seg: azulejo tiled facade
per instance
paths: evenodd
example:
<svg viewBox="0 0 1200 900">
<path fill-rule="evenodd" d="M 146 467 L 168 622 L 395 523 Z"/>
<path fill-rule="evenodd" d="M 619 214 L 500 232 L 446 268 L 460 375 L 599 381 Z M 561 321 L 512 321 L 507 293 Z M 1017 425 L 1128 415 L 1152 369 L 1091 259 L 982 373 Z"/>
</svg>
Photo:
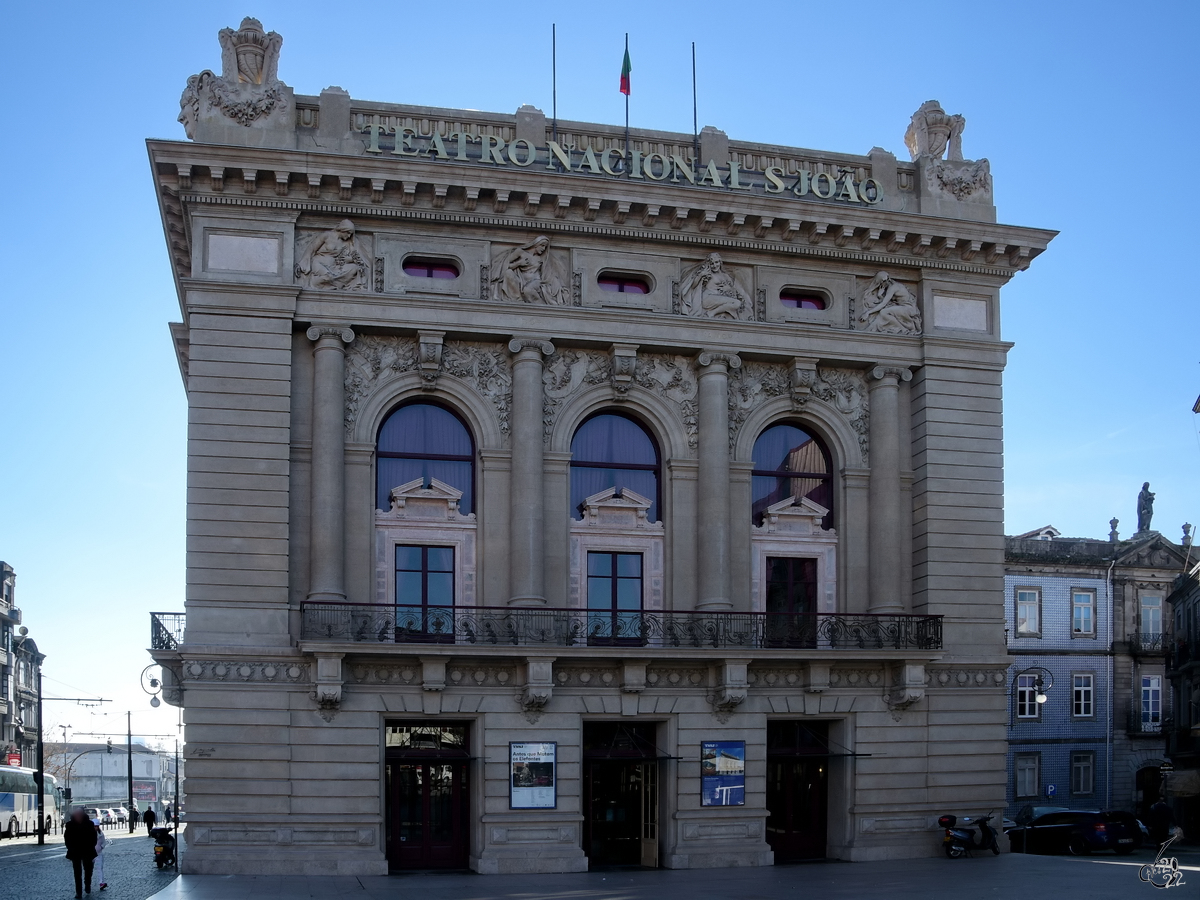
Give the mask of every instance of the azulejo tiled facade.
<svg viewBox="0 0 1200 900">
<path fill-rule="evenodd" d="M 508 115 L 355 101 L 339 88 L 299 97 L 277 77 L 281 38 L 250 19 L 221 33 L 225 68 L 190 78 L 179 116 L 193 142 L 150 141 L 150 156 L 183 317 L 171 327 L 190 402 L 187 629 L 154 631 L 170 699 L 184 705 L 188 756 L 186 872 L 376 873 L 409 867 L 468 866 L 481 872 L 573 871 L 610 862 L 677 867 L 763 864 L 801 858 L 881 859 L 937 852 L 936 815 L 1003 805 L 1006 714 L 1002 520 L 1000 287 L 1045 249 L 1053 232 L 996 224 L 988 161 L 962 159 L 962 120 L 927 102 L 912 119 L 909 163 L 877 149 L 862 157 L 735 141 L 713 127 L 691 136 L 548 120 L 531 106 Z"/>
</svg>

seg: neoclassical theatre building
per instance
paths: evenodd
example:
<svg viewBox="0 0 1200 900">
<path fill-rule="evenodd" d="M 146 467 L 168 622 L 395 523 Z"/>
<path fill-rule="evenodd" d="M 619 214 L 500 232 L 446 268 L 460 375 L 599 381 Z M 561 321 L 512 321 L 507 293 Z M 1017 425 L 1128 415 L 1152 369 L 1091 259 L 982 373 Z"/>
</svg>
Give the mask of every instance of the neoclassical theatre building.
<svg viewBox="0 0 1200 900">
<path fill-rule="evenodd" d="M 883 859 L 940 853 L 936 815 L 1004 807 L 1007 663 L 1004 634 L 1000 287 L 1045 249 L 1054 232 L 997 224 L 988 161 L 963 158 L 963 118 L 924 102 L 903 135 L 912 161 L 877 148 L 863 157 L 739 141 L 712 127 L 692 135 L 551 120 L 532 106 L 504 114 L 357 101 L 339 88 L 298 96 L 277 75 L 281 38 L 251 18 L 220 33 L 221 68 L 188 78 L 180 119 L 190 141 L 149 141 L 149 156 L 183 317 L 171 326 L 189 404 L 187 611 L 153 616 L 152 644 L 172 702 L 183 705 L 187 750 L 185 872 L 369 873 L 454 866 L 489 873 L 577 871 L 607 865 L 682 867 L 765 865 L 806 858 Z"/>
</svg>

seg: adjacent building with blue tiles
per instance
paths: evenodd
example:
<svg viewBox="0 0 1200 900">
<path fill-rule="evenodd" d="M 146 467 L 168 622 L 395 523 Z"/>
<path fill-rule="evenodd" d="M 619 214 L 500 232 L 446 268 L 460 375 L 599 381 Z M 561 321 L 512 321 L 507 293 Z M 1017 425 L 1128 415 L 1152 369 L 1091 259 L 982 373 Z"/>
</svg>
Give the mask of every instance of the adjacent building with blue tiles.
<svg viewBox="0 0 1200 900">
<path fill-rule="evenodd" d="M 1187 552 L 1153 531 L 1138 532 L 1131 540 L 1120 541 L 1114 519 L 1109 540 L 1063 537 L 1051 526 L 1006 539 L 1006 638 L 1012 662 L 1008 683 L 1007 815 L 1014 816 L 1025 804 L 1054 805 L 1077 809 L 1120 808 L 1144 814 L 1160 793 L 1159 768 L 1165 759 L 1163 724 L 1169 712 L 1163 653 L 1171 630 L 1166 598 Z"/>
</svg>

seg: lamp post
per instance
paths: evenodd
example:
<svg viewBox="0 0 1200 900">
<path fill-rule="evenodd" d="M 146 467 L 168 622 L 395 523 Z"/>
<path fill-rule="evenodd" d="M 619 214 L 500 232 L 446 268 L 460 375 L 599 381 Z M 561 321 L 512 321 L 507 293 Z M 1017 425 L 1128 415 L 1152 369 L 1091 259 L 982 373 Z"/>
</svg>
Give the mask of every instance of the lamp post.
<svg viewBox="0 0 1200 900">
<path fill-rule="evenodd" d="M 1013 679 L 1011 690 L 1011 697 L 1010 728 L 1014 723 L 1016 716 L 1021 681 L 1022 677 L 1032 674 L 1036 677 L 1029 687 L 1035 692 L 1033 698 L 1039 708 L 1048 701 L 1048 691 L 1054 687 L 1053 672 L 1041 666 L 1033 666 L 1016 673 Z"/>
</svg>

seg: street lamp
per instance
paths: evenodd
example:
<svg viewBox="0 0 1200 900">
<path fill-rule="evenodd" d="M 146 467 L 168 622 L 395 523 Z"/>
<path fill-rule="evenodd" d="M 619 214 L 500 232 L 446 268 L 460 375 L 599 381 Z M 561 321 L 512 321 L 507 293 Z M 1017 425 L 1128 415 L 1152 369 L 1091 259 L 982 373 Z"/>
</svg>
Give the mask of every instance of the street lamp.
<svg viewBox="0 0 1200 900">
<path fill-rule="evenodd" d="M 1033 666 L 1017 672 L 1013 678 L 1012 687 L 1010 726 L 1013 725 L 1016 714 L 1022 677 L 1034 674 L 1034 679 L 1028 687 L 1035 692 L 1033 698 L 1039 707 L 1048 701 L 1048 691 L 1054 687 L 1053 673 L 1044 667 L 1038 666 Z"/>
</svg>

